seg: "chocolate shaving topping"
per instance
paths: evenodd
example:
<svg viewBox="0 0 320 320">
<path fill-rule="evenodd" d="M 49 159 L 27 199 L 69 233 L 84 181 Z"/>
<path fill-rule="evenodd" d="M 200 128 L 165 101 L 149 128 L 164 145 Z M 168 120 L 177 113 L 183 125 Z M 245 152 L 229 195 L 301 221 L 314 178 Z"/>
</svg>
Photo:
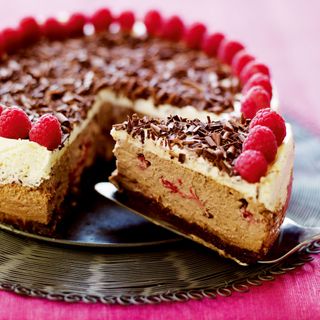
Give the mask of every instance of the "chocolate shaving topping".
<svg viewBox="0 0 320 320">
<path fill-rule="evenodd" d="M 31 119 L 35 119 L 46 113 L 55 113 L 63 125 L 63 134 L 69 135 L 74 126 L 85 118 L 93 103 L 97 92 L 103 88 L 109 88 L 117 93 L 134 100 L 140 98 L 144 99 L 153 98 L 155 105 L 166 104 L 171 104 L 177 107 L 192 106 L 198 109 L 216 113 L 227 112 L 232 112 L 236 93 L 240 91 L 238 80 L 232 76 L 230 67 L 222 64 L 218 60 L 208 57 L 199 51 L 186 48 L 183 43 L 175 43 L 153 38 L 138 38 L 123 33 L 112 34 L 107 32 L 91 36 L 67 40 L 62 42 L 57 41 L 49 42 L 44 40 L 34 45 L 6 58 L 0 65 L 0 103 L 10 106 L 18 105 L 25 109 Z M 199 136 L 203 137 L 204 133 L 199 125 L 193 125 L 188 132 L 197 132 Z M 155 136 L 164 129 L 158 126 L 153 128 Z"/>
<path fill-rule="evenodd" d="M 124 130 L 133 137 L 135 137 L 144 143 L 146 137 L 155 141 L 160 141 L 160 145 L 167 147 L 171 150 L 175 145 L 182 150 L 187 150 L 193 152 L 198 156 L 202 156 L 222 171 L 231 176 L 235 174 L 233 169 L 235 160 L 241 153 L 243 141 L 242 138 L 248 136 L 249 121 L 241 119 L 235 119 L 219 121 L 211 121 L 209 118 L 207 122 L 202 122 L 199 120 L 189 120 L 176 115 L 168 117 L 166 120 L 150 119 L 147 117 L 140 118 L 135 114 L 126 121 L 121 124 L 114 125 L 115 130 Z M 179 152 L 178 161 L 182 163 L 186 162 L 186 154 L 183 152 Z M 174 158 L 174 153 L 171 151 L 172 158 Z"/>
<path fill-rule="evenodd" d="M 210 147 L 212 147 L 216 145 L 212 138 L 209 136 L 205 136 L 205 139 L 207 143 L 208 143 Z"/>
</svg>

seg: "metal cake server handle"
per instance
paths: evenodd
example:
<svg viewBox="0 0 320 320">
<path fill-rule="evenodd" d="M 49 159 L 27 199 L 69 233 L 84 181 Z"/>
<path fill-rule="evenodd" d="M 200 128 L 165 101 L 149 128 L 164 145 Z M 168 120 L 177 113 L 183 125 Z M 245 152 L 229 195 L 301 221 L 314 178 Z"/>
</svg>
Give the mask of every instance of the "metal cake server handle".
<svg viewBox="0 0 320 320">
<path fill-rule="evenodd" d="M 280 262 L 296 252 L 304 248 L 314 241 L 320 240 L 320 227 L 305 227 L 300 225 L 290 218 L 286 217 L 281 227 L 279 236 L 278 238 L 265 259 L 257 262 L 261 264 L 271 264 Z M 167 221 L 159 220 L 155 213 L 147 216 L 143 214 L 144 208 L 135 202 L 134 208 L 127 197 L 120 193 L 114 185 L 108 182 L 102 182 L 95 185 L 95 190 L 103 196 L 121 206 L 126 208 L 131 211 L 158 225 L 189 239 L 188 235 L 185 234 L 176 229 L 172 224 Z"/>
</svg>

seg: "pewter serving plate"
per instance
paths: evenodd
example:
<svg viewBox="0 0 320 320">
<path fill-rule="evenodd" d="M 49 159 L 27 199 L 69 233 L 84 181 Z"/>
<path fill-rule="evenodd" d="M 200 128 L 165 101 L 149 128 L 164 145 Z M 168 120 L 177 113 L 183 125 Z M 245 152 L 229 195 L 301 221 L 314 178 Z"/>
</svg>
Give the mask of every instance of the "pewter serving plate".
<svg viewBox="0 0 320 320">
<path fill-rule="evenodd" d="M 106 199 L 94 191 L 94 184 L 99 181 L 106 181 L 108 173 L 104 166 L 98 176 L 90 175 L 86 178 L 80 203 L 72 211 L 69 218 L 59 228 L 54 238 L 41 237 L 4 226 L 0 232 L 0 289 L 12 291 L 22 294 L 55 300 L 131 304 L 183 301 L 219 295 L 228 296 L 233 290 L 245 292 L 253 285 L 259 285 L 264 281 L 273 280 L 275 275 L 284 273 L 312 260 L 311 253 L 320 253 L 320 242 L 316 240 L 285 259 L 267 264 L 257 264 L 246 267 L 242 267 L 231 261 L 220 257 L 215 253 L 179 236 L 151 223 Z M 295 137 L 297 142 L 293 193 L 287 217 L 305 227 L 320 227 L 320 142 L 298 126 L 294 126 Z M 276 244 L 272 254 L 280 254 Z M 292 242 L 301 241 L 293 234 Z M 283 226 L 283 233 L 288 224 Z M 283 241 L 279 238 L 278 244 Z"/>
</svg>

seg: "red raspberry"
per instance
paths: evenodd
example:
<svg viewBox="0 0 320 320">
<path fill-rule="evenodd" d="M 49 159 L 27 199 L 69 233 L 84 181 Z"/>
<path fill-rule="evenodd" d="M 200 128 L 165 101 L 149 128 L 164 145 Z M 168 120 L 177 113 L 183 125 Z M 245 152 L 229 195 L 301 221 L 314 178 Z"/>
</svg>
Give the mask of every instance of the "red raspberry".
<svg viewBox="0 0 320 320">
<path fill-rule="evenodd" d="M 12 108 L 7 108 L 1 113 L 0 118 L 0 136 L 2 137 L 14 139 L 23 139 L 28 137 L 29 132 L 31 128 L 31 122 L 27 115 L 21 108 L 17 107 L 10 107 Z"/>
<path fill-rule="evenodd" d="M 205 35 L 206 31 L 206 27 L 204 24 L 200 23 L 194 23 L 194 24 L 190 26 L 190 28 L 186 31 L 185 40 L 186 43 L 189 48 L 194 49 L 198 49 L 201 47 L 202 41 Z"/>
<path fill-rule="evenodd" d="M 273 132 L 267 127 L 259 125 L 254 126 L 249 132 L 249 134 L 245 140 L 243 144 L 242 151 L 251 150 L 261 151 L 269 163 L 274 160 L 277 152 L 277 143 L 276 138 Z"/>
<path fill-rule="evenodd" d="M 30 140 L 35 142 L 45 147 L 49 150 L 53 150 L 59 147 L 61 143 L 62 139 L 62 134 L 60 122 L 58 120 L 54 115 L 50 114 L 42 115 L 32 127 L 30 131 L 29 136 Z"/>
<path fill-rule="evenodd" d="M 42 26 L 42 32 L 48 39 L 53 40 L 60 40 L 65 39 L 67 35 L 67 31 L 66 29 L 61 22 L 54 18 L 48 18 L 44 23 Z"/>
<path fill-rule="evenodd" d="M 135 16 L 133 12 L 131 11 L 123 11 L 119 16 L 117 20 L 120 25 L 121 29 L 126 32 L 131 31 L 135 21 Z"/>
<path fill-rule="evenodd" d="M 234 74 L 238 76 L 239 76 L 241 72 L 247 63 L 254 60 L 254 57 L 246 52 L 245 50 L 241 50 L 236 54 L 232 60 L 232 69 Z"/>
<path fill-rule="evenodd" d="M 259 125 L 267 127 L 272 130 L 276 138 L 278 146 L 281 145 L 281 144 L 284 139 L 286 135 L 286 127 L 284 119 L 277 113 L 275 111 L 268 109 L 262 109 L 261 111 L 260 109 L 252 120 L 250 124 L 250 129 L 254 128 L 255 126 Z"/>
<path fill-rule="evenodd" d="M 71 15 L 65 25 L 69 37 L 78 37 L 83 35 L 83 29 L 88 19 L 87 18 L 84 14 L 80 13 L 75 13 Z"/>
<path fill-rule="evenodd" d="M 0 115 L 1 115 L 3 111 L 6 107 L 5 105 L 1 104 L 0 105 Z"/>
<path fill-rule="evenodd" d="M 216 56 L 220 45 L 225 38 L 225 36 L 221 33 L 214 33 L 205 38 L 202 45 L 202 50 L 209 56 Z"/>
<path fill-rule="evenodd" d="M 173 16 L 166 21 L 165 22 L 163 26 L 162 34 L 164 38 L 173 41 L 180 41 L 183 36 L 185 31 L 185 27 L 183 22 L 180 17 L 176 16 Z"/>
<path fill-rule="evenodd" d="M 254 75 L 252 74 L 261 73 L 269 77 L 270 77 L 270 73 L 269 68 L 265 65 L 256 61 L 251 61 L 245 66 L 241 72 L 240 77 L 241 83 L 244 84 Z"/>
<path fill-rule="evenodd" d="M 146 14 L 144 19 L 144 23 L 146 27 L 148 34 L 154 36 L 159 35 L 161 31 L 163 24 L 163 19 L 160 13 L 156 10 L 151 10 Z"/>
<path fill-rule="evenodd" d="M 250 183 L 254 183 L 259 182 L 261 177 L 267 174 L 268 164 L 262 153 L 260 151 L 252 150 L 247 150 L 240 154 L 240 156 L 236 159 L 235 164 L 235 171 L 239 173 L 241 177 Z"/>
<path fill-rule="evenodd" d="M 22 43 L 25 45 L 29 45 L 34 43 L 41 39 L 41 29 L 38 23 L 35 19 L 34 17 L 25 17 L 20 21 L 19 26 L 19 30 L 21 37 Z"/>
<path fill-rule="evenodd" d="M 16 52 L 21 46 L 21 36 L 19 31 L 15 29 L 11 28 L 7 28 L 2 31 L 2 35 L 1 33 L 4 49 L 4 51 L 8 53 L 9 54 Z"/>
<path fill-rule="evenodd" d="M 258 110 L 266 108 L 270 108 L 270 96 L 262 87 L 256 86 L 250 89 L 243 97 L 241 104 L 241 111 L 246 119 L 252 119 L 256 114 Z"/>
<path fill-rule="evenodd" d="M 218 58 L 223 62 L 229 64 L 231 64 L 231 62 L 236 53 L 244 49 L 244 46 L 240 43 L 236 41 L 232 41 L 226 40 L 221 43 L 221 44 L 218 51 Z"/>
<path fill-rule="evenodd" d="M 107 30 L 110 24 L 112 23 L 113 19 L 111 12 L 108 8 L 103 8 L 98 10 L 92 15 L 92 16 L 90 20 L 93 25 L 94 25 L 96 33 L 97 32 L 101 32 Z"/>
<path fill-rule="evenodd" d="M 246 94 L 251 88 L 255 86 L 259 86 L 265 89 L 268 93 L 271 100 L 272 94 L 272 86 L 270 80 L 270 78 L 264 74 L 258 73 L 254 74 L 252 76 L 247 82 L 242 89 L 242 94 Z"/>
</svg>

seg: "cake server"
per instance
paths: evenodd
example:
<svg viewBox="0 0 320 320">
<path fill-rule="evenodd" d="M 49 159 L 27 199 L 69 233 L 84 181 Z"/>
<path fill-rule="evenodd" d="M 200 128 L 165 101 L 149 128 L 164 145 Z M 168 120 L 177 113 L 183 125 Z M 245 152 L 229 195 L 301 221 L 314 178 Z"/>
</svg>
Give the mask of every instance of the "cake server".
<svg viewBox="0 0 320 320">
<path fill-rule="evenodd" d="M 315 241 L 320 240 L 320 227 L 307 227 L 300 225 L 288 217 L 285 217 L 283 224 L 282 224 L 278 238 L 265 259 L 257 262 L 261 264 L 271 264 L 280 262 L 299 250 L 301 250 L 310 244 Z M 156 213 L 149 212 L 149 216 L 146 216 L 143 212 L 143 208 L 137 203 L 133 204 L 129 202 L 127 197 L 117 190 L 117 188 L 112 184 L 108 182 L 103 182 L 95 184 L 95 190 L 103 196 L 119 205 L 124 207 L 135 213 L 156 224 L 182 236 L 190 239 L 190 236 L 181 232 L 174 226 L 168 222 L 158 219 Z M 243 265 L 247 264 L 241 263 Z"/>
</svg>

